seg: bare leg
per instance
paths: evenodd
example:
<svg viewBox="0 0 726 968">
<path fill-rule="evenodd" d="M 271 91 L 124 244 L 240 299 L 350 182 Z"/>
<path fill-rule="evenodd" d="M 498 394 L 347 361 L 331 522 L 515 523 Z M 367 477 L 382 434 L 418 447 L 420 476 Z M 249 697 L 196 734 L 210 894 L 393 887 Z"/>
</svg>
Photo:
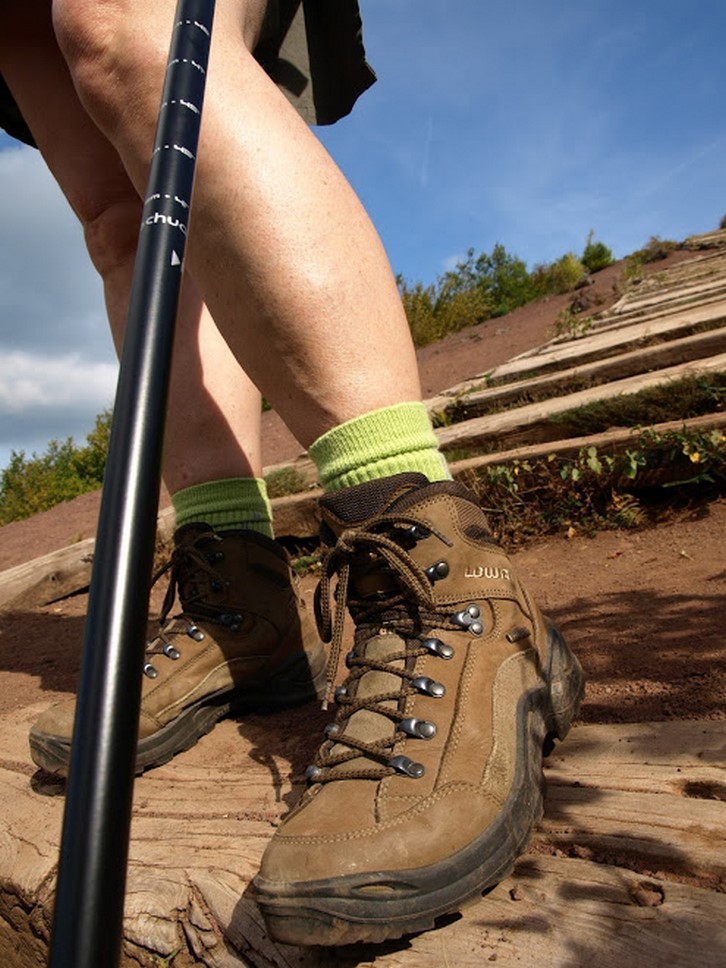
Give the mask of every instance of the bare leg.
<svg viewBox="0 0 726 968">
<path fill-rule="evenodd" d="M 389 265 L 377 235 L 355 195 L 324 149 L 247 51 L 262 4 L 258 0 L 218 2 L 197 175 L 189 253 L 190 271 L 235 355 L 305 447 L 336 424 L 374 409 L 420 398 L 418 375 L 409 331 Z M 118 151 L 138 192 L 145 184 L 174 9 L 174 0 L 58 0 L 53 4 L 55 29 L 84 106 Z"/>
<path fill-rule="evenodd" d="M 45 159 L 83 225 L 89 253 L 103 279 L 106 304 L 116 346 L 120 348 L 125 324 L 141 209 L 140 200 L 115 151 L 81 107 L 51 28 L 49 5 L 41 0 L 29 0 L 22 4 L 1 4 L 4 28 L 0 36 L 0 70 L 13 91 L 41 149 Z M 261 475 L 259 392 L 241 370 L 219 334 L 191 279 L 186 277 L 182 293 L 167 421 L 164 472 L 165 483 L 172 494 L 190 485 L 223 478 Z"/>
</svg>

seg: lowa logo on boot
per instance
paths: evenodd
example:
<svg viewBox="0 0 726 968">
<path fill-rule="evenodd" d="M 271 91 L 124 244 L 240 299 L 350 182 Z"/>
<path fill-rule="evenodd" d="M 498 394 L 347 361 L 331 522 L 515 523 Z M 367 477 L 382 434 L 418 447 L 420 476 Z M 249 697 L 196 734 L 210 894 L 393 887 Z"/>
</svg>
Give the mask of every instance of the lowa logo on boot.
<svg viewBox="0 0 726 968">
<path fill-rule="evenodd" d="M 464 577 L 470 579 L 478 579 L 484 577 L 491 580 L 496 580 L 500 579 L 507 580 L 511 580 L 510 571 L 506 568 L 502 568 L 491 566 L 467 566 L 464 573 Z"/>
</svg>

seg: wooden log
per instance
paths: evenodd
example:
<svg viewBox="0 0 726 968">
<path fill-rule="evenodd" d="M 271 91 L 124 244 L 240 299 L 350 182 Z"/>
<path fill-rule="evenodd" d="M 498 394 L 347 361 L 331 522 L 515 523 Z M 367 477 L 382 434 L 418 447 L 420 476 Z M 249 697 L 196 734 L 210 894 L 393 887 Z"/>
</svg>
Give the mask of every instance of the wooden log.
<svg viewBox="0 0 726 968">
<path fill-rule="evenodd" d="M 697 250 L 707 248 L 726 246 L 726 231 L 721 230 L 688 237 L 683 244 L 685 248 Z"/>
<path fill-rule="evenodd" d="M 430 412 L 436 414 L 453 415 L 459 421 L 484 414 L 498 407 L 552 398 L 560 392 L 569 392 L 573 384 L 589 382 L 595 384 L 634 376 L 638 374 L 708 357 L 726 351 L 726 327 L 639 349 L 530 379 L 461 393 L 452 400 L 449 391 L 427 402 Z"/>
<path fill-rule="evenodd" d="M 551 419 L 553 415 L 560 414 L 592 402 L 605 400 L 633 393 L 691 375 L 726 370 L 726 352 L 716 356 L 613 382 L 538 403 L 473 419 L 437 430 L 439 445 L 444 451 L 455 448 L 486 445 L 490 449 L 516 439 L 517 445 L 555 439 L 562 433 L 561 425 Z"/>
<path fill-rule="evenodd" d="M 268 938 L 249 886 L 281 815 L 291 807 L 304 786 L 303 771 L 316 746 L 326 717 L 313 705 L 278 716 L 226 720 L 192 749 L 136 780 L 122 965 L 195 964 L 209 968 L 364 966 L 395 968 L 448 965 L 478 966 L 493 958 L 501 965 L 543 964 L 564 968 L 586 963 L 614 968 L 633 963 L 648 968 L 715 965 L 726 943 L 726 862 L 723 724 L 714 721 L 578 726 L 548 760 L 545 814 L 528 851 L 509 876 L 479 903 L 437 930 L 394 944 L 325 950 L 274 945 Z M 63 805 L 62 785 L 34 772 L 27 755 L 27 731 L 43 703 L 0 717 L 4 741 L 0 764 L 0 955 L 5 965 L 31 968 L 44 963 Z"/>
<path fill-rule="evenodd" d="M 89 538 L 21 565 L 0 572 L 0 609 L 22 610 L 56 601 L 88 586 L 90 580 L 95 538 Z"/>
<path fill-rule="evenodd" d="M 484 381 L 490 384 L 518 380 L 618 355 L 642 346 L 670 340 L 703 331 L 722 328 L 726 322 L 726 301 L 720 301 L 717 305 L 698 308 L 686 313 L 679 313 L 672 317 L 658 318 L 620 328 L 606 328 L 565 343 L 549 343 L 535 351 L 520 355 L 490 370 L 472 376 L 470 380 L 451 389 L 455 392 L 468 385 L 480 384 Z"/>
<path fill-rule="evenodd" d="M 722 250 L 690 259 L 686 262 L 679 263 L 659 270 L 655 265 L 653 271 L 643 277 L 638 284 L 628 288 L 623 296 L 626 301 L 629 297 L 640 298 L 643 293 L 657 293 L 662 290 L 690 284 L 697 284 L 702 281 L 716 277 L 723 278 L 726 274 L 726 254 Z"/>
<path fill-rule="evenodd" d="M 581 344 L 607 334 L 615 334 L 623 341 L 642 331 L 638 327 L 645 327 L 640 340 L 647 341 L 676 338 L 676 334 L 681 330 L 683 335 L 722 326 L 726 315 L 726 301 L 722 296 L 716 295 L 712 297 L 704 297 L 692 306 L 667 306 L 656 309 L 636 310 L 610 314 L 593 322 L 593 328 L 584 334 L 567 334 L 554 337 L 540 347 L 526 351 L 511 360 L 532 360 L 545 353 L 550 349 L 569 345 L 580 352 L 584 349 Z"/>
<path fill-rule="evenodd" d="M 430 414 L 441 413 L 450 400 L 481 389 L 485 386 L 497 386 L 534 378 L 622 355 L 652 346 L 723 328 L 726 320 L 726 303 L 712 318 L 710 312 L 695 319 L 689 315 L 685 322 L 681 317 L 661 321 L 662 325 L 653 326 L 650 322 L 640 323 L 622 332 L 600 329 L 574 340 L 552 340 L 535 349 L 518 355 L 490 370 L 481 372 L 447 389 L 426 402 Z"/>
<path fill-rule="evenodd" d="M 625 309 L 630 312 L 645 311 L 656 311 L 662 308 L 672 310 L 678 308 L 684 308 L 695 303 L 701 304 L 705 299 L 712 300 L 723 297 L 726 292 L 726 281 L 720 271 L 716 280 L 708 276 L 708 281 L 704 280 L 696 284 L 692 283 L 675 285 L 639 292 L 636 297 L 632 295 L 625 304 Z"/>
<path fill-rule="evenodd" d="M 89 538 L 21 565 L 0 572 L 0 611 L 22 610 L 49 604 L 88 588 L 90 582 L 96 538 Z M 318 487 L 302 493 L 271 500 L 274 524 L 277 534 L 290 537 L 307 538 L 318 533 L 319 522 L 317 500 L 321 492 Z M 173 508 L 168 507 L 161 510 L 157 519 L 158 538 L 169 540 L 174 526 Z"/>
<path fill-rule="evenodd" d="M 624 311 L 653 310 L 662 307 L 681 307 L 692 303 L 723 296 L 726 289 L 726 275 L 721 266 L 714 266 L 709 274 L 704 274 L 697 280 L 690 278 L 670 280 L 650 287 L 639 287 L 623 299 L 622 303 Z"/>
<path fill-rule="evenodd" d="M 597 434 L 547 441 L 533 445 L 488 453 L 452 462 L 449 466 L 453 477 L 466 483 L 470 475 L 487 466 L 504 465 L 517 461 L 530 461 L 545 458 L 552 454 L 564 459 L 577 456 L 583 449 L 594 446 L 600 454 L 612 455 L 626 451 L 640 433 L 642 428 L 617 428 Z M 694 418 L 659 423 L 648 428 L 658 434 L 679 432 L 685 428 L 692 431 L 707 431 L 715 429 L 726 429 L 726 413 L 717 413 Z"/>
</svg>

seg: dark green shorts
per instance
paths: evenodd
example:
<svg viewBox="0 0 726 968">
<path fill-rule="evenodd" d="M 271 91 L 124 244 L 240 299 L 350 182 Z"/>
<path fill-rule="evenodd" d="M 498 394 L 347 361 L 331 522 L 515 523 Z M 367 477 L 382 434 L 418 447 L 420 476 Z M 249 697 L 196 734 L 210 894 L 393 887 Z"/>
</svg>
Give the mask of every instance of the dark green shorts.
<svg viewBox="0 0 726 968">
<path fill-rule="evenodd" d="M 375 82 L 375 74 L 366 62 L 358 3 L 354 0 L 269 0 L 263 32 L 254 56 L 285 93 L 304 119 L 311 124 L 331 124 L 350 112 L 359 95 Z M 34 141 L 11 93 L 0 74 L 0 127 L 13 137 L 33 146 Z"/>
</svg>

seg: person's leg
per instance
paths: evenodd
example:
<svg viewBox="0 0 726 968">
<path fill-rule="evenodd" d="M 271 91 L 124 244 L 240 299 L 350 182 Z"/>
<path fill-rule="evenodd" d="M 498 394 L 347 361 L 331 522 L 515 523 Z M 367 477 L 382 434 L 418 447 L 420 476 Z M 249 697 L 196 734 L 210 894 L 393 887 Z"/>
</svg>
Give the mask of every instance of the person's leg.
<svg viewBox="0 0 726 968">
<path fill-rule="evenodd" d="M 66 66 L 55 42 L 46 0 L 29 0 L 22 4 L 0 3 L 3 29 L 0 33 L 0 69 L 20 106 L 45 159 L 82 224 L 89 253 L 103 280 L 107 311 L 117 349 L 122 343 L 141 214 L 141 202 L 114 149 L 80 106 Z M 165 440 L 164 479 L 171 495 L 190 486 L 221 479 L 261 477 L 260 394 L 240 368 L 216 328 L 190 277 L 185 277 L 177 325 Z"/>
<path fill-rule="evenodd" d="M 165 477 L 174 499 L 179 525 L 171 566 L 171 580 L 159 634 L 148 645 L 143 687 L 137 769 L 157 765 L 191 745 L 231 708 L 276 708 L 313 698 L 323 680 L 324 654 L 284 550 L 272 540 L 268 502 L 255 476 L 260 474 L 260 398 L 219 335 L 190 278 L 186 278 L 181 300 L 167 427 Z M 141 209 L 138 196 L 113 148 L 83 111 L 55 42 L 47 3 L 30 0 L 24 5 L 0 4 L 0 70 L 19 104 L 44 157 L 82 223 L 90 255 L 103 278 L 107 307 L 117 344 L 122 340 Z M 40 767 L 65 774 L 69 760 L 74 704 L 67 701 L 45 712 L 30 730 L 31 754 Z M 166 623 L 177 590 L 183 612 Z"/>
<path fill-rule="evenodd" d="M 245 15 L 257 12 L 261 3 L 237 1 L 217 4 L 197 171 L 188 256 L 190 271 L 235 355 L 305 447 L 343 422 L 381 408 L 421 399 L 418 375 L 410 334 L 390 266 L 377 235 L 356 196 L 324 149 L 248 51 L 251 37 L 245 35 Z M 143 0 L 56 0 L 53 6 L 56 31 L 83 104 L 118 151 L 139 192 L 145 184 L 174 8 L 173 0 L 150 4 Z"/>
</svg>

